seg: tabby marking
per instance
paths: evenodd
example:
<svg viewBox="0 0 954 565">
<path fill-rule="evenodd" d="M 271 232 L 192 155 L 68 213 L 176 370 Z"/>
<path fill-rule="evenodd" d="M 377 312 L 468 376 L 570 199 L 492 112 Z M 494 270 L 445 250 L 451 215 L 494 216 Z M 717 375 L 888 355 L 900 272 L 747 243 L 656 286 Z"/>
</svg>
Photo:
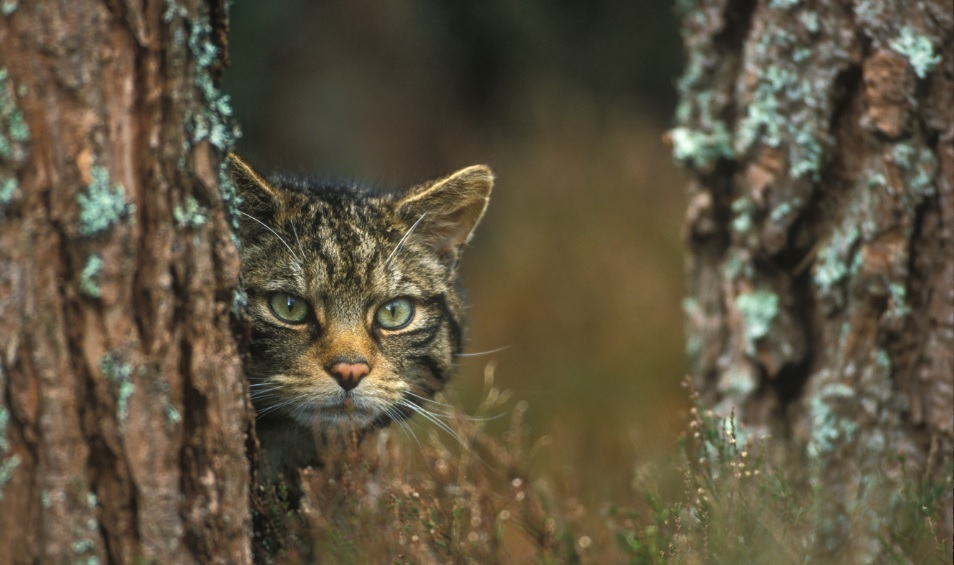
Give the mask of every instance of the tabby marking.
<svg viewBox="0 0 954 565">
<path fill-rule="evenodd" d="M 264 178 L 234 154 L 229 156 L 230 170 L 240 196 L 241 286 L 248 298 L 248 311 L 252 331 L 248 367 L 257 419 L 257 431 L 272 473 L 289 475 L 294 468 L 320 463 L 319 440 L 341 432 L 361 431 L 406 419 L 423 408 L 454 372 L 454 360 L 462 345 L 463 303 L 456 276 L 460 253 L 485 211 L 493 183 L 492 171 L 484 165 L 469 166 L 447 177 L 419 185 L 398 194 L 376 194 L 359 187 L 280 175 Z"/>
</svg>

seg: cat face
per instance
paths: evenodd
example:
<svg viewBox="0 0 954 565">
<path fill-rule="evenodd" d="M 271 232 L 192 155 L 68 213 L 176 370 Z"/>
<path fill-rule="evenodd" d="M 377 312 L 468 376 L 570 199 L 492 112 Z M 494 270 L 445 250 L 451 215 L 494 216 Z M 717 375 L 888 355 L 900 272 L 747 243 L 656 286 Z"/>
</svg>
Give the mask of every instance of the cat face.
<svg viewBox="0 0 954 565">
<path fill-rule="evenodd" d="M 457 288 L 456 267 L 460 252 L 486 208 L 493 181 L 489 168 L 477 165 L 395 195 L 374 195 L 352 187 L 324 184 L 304 179 L 278 176 L 265 180 L 233 154 L 230 158 L 232 176 L 241 197 L 239 235 L 241 242 L 241 285 L 247 295 L 252 331 L 248 369 L 258 418 L 325 432 L 332 429 L 367 428 L 406 418 L 444 386 L 452 371 L 462 338 L 462 300 Z"/>
</svg>

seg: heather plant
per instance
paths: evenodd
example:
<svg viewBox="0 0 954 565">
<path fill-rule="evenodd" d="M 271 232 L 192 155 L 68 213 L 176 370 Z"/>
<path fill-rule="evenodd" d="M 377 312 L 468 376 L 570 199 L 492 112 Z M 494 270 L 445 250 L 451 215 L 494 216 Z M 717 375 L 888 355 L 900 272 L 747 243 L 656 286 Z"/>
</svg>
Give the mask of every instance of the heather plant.
<svg viewBox="0 0 954 565">
<path fill-rule="evenodd" d="M 534 469 L 539 450 L 558 448 L 544 438 L 530 442 L 523 419 L 529 407 L 524 401 L 510 405 L 507 394 L 492 386 L 492 366 L 488 372 L 488 396 L 474 415 L 466 415 L 452 403 L 443 403 L 439 425 L 432 429 L 399 428 L 386 430 L 361 442 L 349 441 L 321 468 L 302 472 L 302 497 L 299 508 L 290 511 L 280 489 L 270 492 L 271 504 L 259 505 L 259 560 L 284 563 L 336 562 L 453 563 L 539 562 L 544 563 L 806 563 L 855 562 L 851 555 L 819 553 L 814 549 L 825 493 L 811 487 L 804 465 L 794 464 L 794 450 L 780 457 L 771 438 L 746 431 L 731 413 L 724 417 L 699 407 L 697 395 L 687 380 L 692 406 L 687 415 L 687 426 L 670 461 L 633 462 L 633 496 L 589 508 L 580 503 L 587 493 L 562 492 L 553 479 Z M 912 478 L 900 496 L 905 502 L 887 537 L 881 540 L 899 563 L 944 563 L 950 561 L 950 542 L 937 539 L 937 525 L 941 495 L 950 484 L 931 484 Z M 488 417 L 495 414 L 509 416 L 509 424 L 503 433 L 487 432 Z M 866 509 L 858 508 L 851 519 L 864 520 Z M 777 460 L 791 461 L 783 466 L 772 463 Z"/>
<path fill-rule="evenodd" d="M 617 531 L 618 538 L 633 563 L 828 563 L 863 562 L 863 557 L 832 547 L 819 551 L 817 540 L 830 517 L 825 512 L 826 493 L 810 481 L 809 464 L 795 446 L 776 443 L 767 435 L 758 435 L 745 430 L 731 412 L 726 418 L 699 407 L 699 397 L 688 378 L 685 382 L 692 402 L 687 431 L 679 440 L 679 457 L 667 469 L 683 475 L 683 494 L 674 500 L 663 499 L 654 485 L 643 485 L 649 511 L 631 521 L 639 526 Z M 950 477 L 945 484 L 935 484 L 920 477 L 906 477 L 903 491 L 895 494 L 900 501 L 886 536 L 878 540 L 899 563 L 945 563 L 951 560 L 951 542 L 939 539 L 937 524 L 942 512 L 952 511 L 941 506 L 944 491 L 951 488 Z M 849 528 L 883 509 L 867 507 L 861 502 L 844 514 Z"/>
</svg>

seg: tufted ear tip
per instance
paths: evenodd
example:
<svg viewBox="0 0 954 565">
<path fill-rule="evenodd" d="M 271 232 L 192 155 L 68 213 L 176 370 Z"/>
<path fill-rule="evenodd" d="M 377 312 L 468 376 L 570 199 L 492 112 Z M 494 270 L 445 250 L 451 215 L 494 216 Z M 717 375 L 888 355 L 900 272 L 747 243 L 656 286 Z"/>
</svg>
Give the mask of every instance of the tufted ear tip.
<svg viewBox="0 0 954 565">
<path fill-rule="evenodd" d="M 279 199 L 279 191 L 269 183 L 246 162 L 234 152 L 230 152 L 226 158 L 231 179 L 235 185 L 240 196 L 245 200 L 247 196 L 254 201 L 264 198 Z"/>
<path fill-rule="evenodd" d="M 231 180 L 235 186 L 239 199 L 239 231 L 242 237 L 252 238 L 265 229 L 264 224 L 269 222 L 280 216 L 287 199 L 287 194 L 270 183 L 235 153 L 229 153 L 227 157 L 227 164 Z"/>
<path fill-rule="evenodd" d="M 481 183 L 485 185 L 488 195 L 493 185 L 494 179 L 494 175 L 490 167 L 484 164 L 476 164 L 462 169 L 456 172 L 452 177 L 458 177 L 469 180 L 476 183 Z"/>
<path fill-rule="evenodd" d="M 462 247 L 471 237 L 474 230 L 485 212 L 494 183 L 494 175 L 489 167 L 481 164 L 464 168 L 446 177 L 420 185 L 411 189 L 396 201 L 397 214 L 410 224 L 420 224 L 415 231 L 416 235 L 428 242 L 439 256 L 450 264 L 455 265 Z"/>
</svg>

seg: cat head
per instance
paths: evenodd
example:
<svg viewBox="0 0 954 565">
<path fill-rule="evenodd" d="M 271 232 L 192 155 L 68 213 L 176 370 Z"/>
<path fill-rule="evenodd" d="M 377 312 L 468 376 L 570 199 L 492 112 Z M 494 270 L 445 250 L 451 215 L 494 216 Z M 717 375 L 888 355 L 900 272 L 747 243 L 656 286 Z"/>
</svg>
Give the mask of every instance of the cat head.
<svg viewBox="0 0 954 565">
<path fill-rule="evenodd" d="M 444 386 L 453 371 L 455 354 L 461 350 L 463 305 L 457 282 L 457 265 L 462 250 L 485 211 L 493 183 L 491 169 L 479 164 L 397 194 L 377 195 L 355 187 L 282 176 L 264 178 L 235 155 L 229 155 L 231 175 L 240 197 L 241 285 L 247 295 L 252 334 L 248 367 L 258 419 L 286 420 L 318 431 L 351 427 L 362 429 L 409 417 Z"/>
</svg>

